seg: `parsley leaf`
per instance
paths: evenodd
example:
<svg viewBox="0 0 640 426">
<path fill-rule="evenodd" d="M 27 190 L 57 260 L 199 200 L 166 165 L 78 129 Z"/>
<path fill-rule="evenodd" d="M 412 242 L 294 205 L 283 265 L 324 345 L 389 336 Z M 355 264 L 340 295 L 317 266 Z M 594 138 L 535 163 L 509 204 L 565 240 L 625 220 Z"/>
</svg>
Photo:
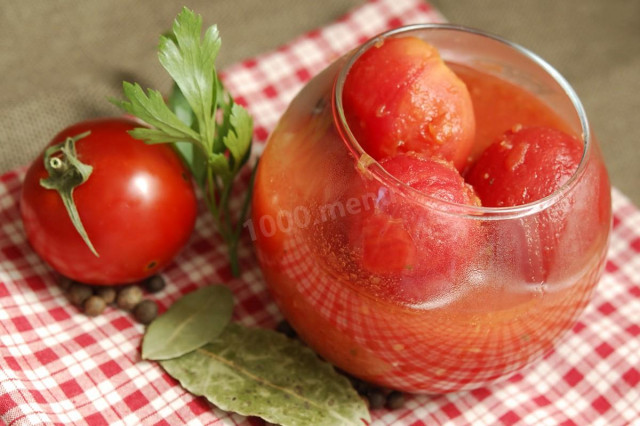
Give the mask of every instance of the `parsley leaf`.
<svg viewBox="0 0 640 426">
<path fill-rule="evenodd" d="M 141 132 L 150 138 L 145 140 L 151 143 L 160 143 L 173 142 L 179 140 L 183 140 L 195 143 L 201 143 L 199 135 L 188 126 L 183 123 L 168 107 L 165 103 L 160 92 L 153 90 L 149 90 L 147 95 L 138 83 L 132 84 L 124 81 L 123 86 L 125 96 L 130 100 L 129 102 L 119 101 L 114 101 L 115 104 L 123 109 L 127 112 L 139 118 L 150 125 L 153 129 L 136 129 L 137 134 L 142 133 L 137 130 L 154 130 L 149 132 Z"/>
<path fill-rule="evenodd" d="M 229 120 L 231 129 L 224 138 L 224 144 L 229 150 L 232 155 L 235 165 L 241 164 L 242 160 L 245 156 L 251 144 L 252 134 L 252 120 L 251 118 L 245 109 L 236 104 L 231 108 Z"/>
<path fill-rule="evenodd" d="M 204 140 L 209 143 L 213 143 L 215 119 L 215 99 L 217 92 L 216 82 L 217 78 L 214 63 L 221 46 L 221 42 L 216 25 L 207 29 L 204 36 L 204 40 L 200 40 L 203 18 L 185 7 L 173 24 L 173 36 L 161 36 L 158 55 L 160 62 L 174 80 L 189 104 L 195 115 Z"/>
</svg>

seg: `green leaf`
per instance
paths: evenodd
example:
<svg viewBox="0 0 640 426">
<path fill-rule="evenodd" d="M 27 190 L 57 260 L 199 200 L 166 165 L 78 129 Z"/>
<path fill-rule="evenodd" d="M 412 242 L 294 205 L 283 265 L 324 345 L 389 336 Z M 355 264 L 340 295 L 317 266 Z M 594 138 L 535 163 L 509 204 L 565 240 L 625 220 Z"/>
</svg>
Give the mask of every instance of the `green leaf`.
<svg viewBox="0 0 640 426">
<path fill-rule="evenodd" d="M 213 152 L 223 153 L 225 150 L 225 146 L 223 140 L 228 133 L 231 127 L 230 121 L 231 111 L 234 104 L 233 98 L 226 90 L 220 79 L 217 79 L 216 89 L 217 91 L 216 102 L 217 106 L 222 112 L 222 118 L 216 127 L 216 137 L 213 144 Z"/>
<path fill-rule="evenodd" d="M 177 301 L 162 315 L 153 321 L 148 327 L 143 338 L 142 359 L 163 360 L 178 357 L 202 346 L 216 338 L 227 325 L 231 317 L 233 306 L 233 297 L 231 292 L 227 287 L 220 285 L 214 285 L 201 288 L 184 296 Z"/>
<path fill-rule="evenodd" d="M 228 179 L 231 175 L 231 172 L 229 168 L 228 160 L 224 154 L 214 153 L 209 156 L 209 165 L 212 169 L 215 174 L 220 176 L 224 179 Z"/>
<path fill-rule="evenodd" d="M 175 82 L 168 99 L 168 105 L 169 107 L 183 123 L 197 132 L 197 120 L 194 113 L 183 94 Z"/>
<path fill-rule="evenodd" d="M 251 144 L 252 134 L 252 119 L 246 110 L 239 105 L 235 104 L 231 107 L 230 123 L 233 129 L 234 130 L 228 132 L 228 133 L 224 139 L 224 144 L 229 150 L 234 160 L 234 168 L 236 169 L 240 167 Z"/>
<path fill-rule="evenodd" d="M 207 167 L 207 160 L 205 154 L 195 145 L 191 143 L 178 141 L 174 143 L 175 148 L 182 157 L 184 162 L 189 168 L 195 180 L 201 188 L 204 185 Z M 174 83 L 173 88 L 168 100 L 169 107 L 184 124 L 197 131 L 197 120 L 193 111 L 178 86 Z"/>
<path fill-rule="evenodd" d="M 173 28 L 173 37 L 162 36 L 160 39 L 158 56 L 161 63 L 180 89 L 196 116 L 199 130 L 205 141 L 212 141 L 215 129 L 216 80 L 217 76 L 214 63 L 221 45 L 219 34 L 216 26 L 209 27 L 205 32 L 204 37 L 201 42 L 202 17 L 185 7 L 174 21 Z"/>
<path fill-rule="evenodd" d="M 111 100 L 113 103 L 129 113 L 139 118 L 156 129 L 156 133 L 152 134 L 153 140 L 149 140 L 149 142 L 159 143 L 164 142 L 172 142 L 177 140 L 192 141 L 199 144 L 200 138 L 199 134 L 183 123 L 168 107 L 165 103 L 160 92 L 153 90 L 149 90 L 147 95 L 138 83 L 132 84 L 127 82 L 123 82 L 123 88 L 125 95 L 130 101 Z"/>
<path fill-rule="evenodd" d="M 152 128 L 136 128 L 128 132 L 135 138 L 143 140 L 150 144 L 159 144 L 172 142 L 185 141 L 184 137 L 177 136 L 173 136 L 169 135 L 162 131 L 158 129 Z M 197 144 L 194 142 L 187 142 L 192 145 Z"/>
<path fill-rule="evenodd" d="M 238 324 L 231 323 L 213 342 L 183 356 L 161 362 L 162 367 L 186 389 L 196 395 L 202 395 L 221 409 L 249 416 L 258 416 L 269 422 L 285 425 L 364 425 L 363 420 L 370 421 L 369 413 L 365 404 L 355 391 L 347 378 L 337 373 L 330 364 L 319 359 L 315 353 L 298 341 L 271 330 L 244 327 Z"/>
<path fill-rule="evenodd" d="M 174 143 L 174 146 L 183 159 L 184 162 L 188 167 L 197 184 L 201 187 L 203 187 L 205 183 L 207 164 L 206 158 L 200 149 L 199 150 L 195 144 L 179 141 Z"/>
</svg>

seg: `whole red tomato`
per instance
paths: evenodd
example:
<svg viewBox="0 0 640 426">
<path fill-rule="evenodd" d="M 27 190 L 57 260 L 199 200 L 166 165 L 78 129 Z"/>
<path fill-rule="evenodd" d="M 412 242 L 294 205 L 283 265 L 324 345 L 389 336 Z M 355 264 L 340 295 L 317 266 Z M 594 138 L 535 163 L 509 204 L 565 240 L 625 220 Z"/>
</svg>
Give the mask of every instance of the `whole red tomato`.
<svg viewBox="0 0 640 426">
<path fill-rule="evenodd" d="M 450 213 L 451 208 L 444 203 L 436 208 L 405 200 L 398 196 L 386 195 L 377 181 L 366 181 L 364 185 L 357 182 L 354 186 L 357 191 L 376 195 L 375 206 L 365 209 L 359 214 L 350 216 L 348 235 L 354 258 L 363 270 L 375 276 L 374 282 L 379 282 L 375 291 L 386 298 L 410 304 L 420 304 L 448 291 L 458 274 L 474 261 L 475 253 L 470 249 L 481 236 L 477 223 L 461 219 Z M 479 206 L 480 202 L 473 190 L 464 180 L 452 163 L 414 153 L 407 153 L 384 159 L 380 163 L 386 171 L 407 185 L 434 199 L 470 206 Z"/>
<path fill-rule="evenodd" d="M 369 49 L 353 64 L 345 81 L 342 98 L 346 116 L 351 130 L 364 150 L 378 161 L 399 154 L 413 151 L 430 156 L 438 156 L 453 162 L 458 171 L 465 168 L 474 139 L 475 131 L 475 118 L 470 95 L 464 83 L 451 70 L 443 60 L 435 47 L 416 37 L 387 38 Z"/>
<path fill-rule="evenodd" d="M 609 221 L 610 189 L 606 171 L 598 153 L 594 152 L 587 159 L 584 176 L 580 180 L 576 188 L 537 215 L 512 222 L 507 235 L 497 235 L 493 237 L 497 242 L 506 239 L 512 243 L 500 245 L 497 249 L 505 251 L 500 256 L 505 259 L 510 258 L 515 265 L 522 265 L 523 278 L 532 283 L 547 282 L 549 273 L 567 270 L 570 263 L 583 257 L 602 235 L 598 230 L 604 229 Z M 522 205 L 540 200 L 552 194 L 559 189 L 576 173 L 583 156 L 583 145 L 578 139 L 566 133 L 549 127 L 532 126 L 515 128 L 506 132 L 481 154 L 467 175 L 467 180 L 475 189 L 483 204 L 490 207 L 508 207 Z M 502 233 L 507 229 L 506 225 L 494 230 Z"/>
<path fill-rule="evenodd" d="M 578 140 L 568 134 L 552 128 L 542 127 L 521 127 L 509 130 L 483 152 L 468 173 L 467 180 L 476 190 L 483 204 L 490 207 L 505 207 L 522 205 L 536 201 L 550 195 L 564 184 L 575 172 L 582 158 L 583 146 Z"/>
<path fill-rule="evenodd" d="M 54 269 L 71 279 L 92 284 L 121 284 L 135 282 L 153 274 L 168 264 L 187 242 L 193 229 L 197 213 L 197 203 L 189 173 L 174 150 L 168 145 L 149 145 L 130 136 L 127 132 L 140 125 L 124 118 L 106 118 L 75 124 L 63 130 L 51 142 L 51 146 L 89 131 L 88 135 L 77 140 L 75 147 L 79 161 L 93 168 L 87 181 L 74 188 L 73 195 L 79 218 L 99 257 L 93 253 L 75 228 L 58 191 L 42 187 L 41 180 L 50 176 L 44 165 L 44 152 L 36 159 L 27 172 L 22 190 L 21 213 L 26 235 L 34 250 Z"/>
</svg>

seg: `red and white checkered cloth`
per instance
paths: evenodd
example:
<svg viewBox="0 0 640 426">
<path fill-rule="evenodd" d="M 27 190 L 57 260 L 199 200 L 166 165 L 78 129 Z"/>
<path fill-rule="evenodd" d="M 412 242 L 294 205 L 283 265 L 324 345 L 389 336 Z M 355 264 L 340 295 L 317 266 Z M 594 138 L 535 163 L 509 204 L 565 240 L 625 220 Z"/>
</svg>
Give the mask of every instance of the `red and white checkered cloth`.
<svg viewBox="0 0 640 426">
<path fill-rule="evenodd" d="M 25 239 L 19 215 L 18 203 L 24 168 L 0 176 L 0 418 L 9 425 L 40 424 L 138 425 L 143 424 L 252 424 L 261 422 L 220 411 L 202 398 L 187 393 L 156 364 L 140 360 L 140 345 L 143 328 L 124 312 L 111 308 L 97 318 L 88 318 L 70 304 L 55 282 L 55 275 L 30 248 Z M 591 303 L 574 328 L 551 353 L 533 367 L 500 384 L 477 390 L 433 397 L 411 396 L 403 409 L 393 411 L 377 410 L 372 413 L 374 425 L 470 424 L 532 424 L 605 425 L 640 424 L 640 211 L 614 188 L 613 195 L 614 224 L 607 267 Z M 404 24 L 444 20 L 435 10 L 422 0 L 372 0 L 327 27 L 311 32 L 271 53 L 264 54 L 227 69 L 223 76 L 229 90 L 248 106 L 256 121 L 255 139 L 262 144 L 291 99 L 304 83 L 338 56 L 381 31 Z M 240 252 L 243 275 L 232 280 L 223 250 L 207 214 L 201 214 L 188 248 L 163 272 L 169 286 L 156 296 L 162 311 L 182 295 L 207 284 L 225 281 L 234 292 L 236 301 L 235 319 L 249 325 L 273 327 L 281 316 L 269 296 L 252 253 L 250 239 L 244 239 Z"/>
</svg>

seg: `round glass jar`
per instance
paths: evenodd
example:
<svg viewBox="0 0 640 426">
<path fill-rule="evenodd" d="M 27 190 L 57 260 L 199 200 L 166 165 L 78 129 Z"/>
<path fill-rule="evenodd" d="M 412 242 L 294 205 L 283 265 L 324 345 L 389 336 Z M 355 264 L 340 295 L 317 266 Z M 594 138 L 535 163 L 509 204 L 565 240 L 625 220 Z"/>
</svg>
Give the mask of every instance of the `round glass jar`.
<svg viewBox="0 0 640 426">
<path fill-rule="evenodd" d="M 578 97 L 561 75 L 533 53 L 508 41 L 470 29 L 449 25 L 413 25 L 383 33 L 338 60 L 309 82 L 291 103 L 267 142 L 255 180 L 250 230 L 266 282 L 279 308 L 301 338 L 323 357 L 354 376 L 382 386 L 416 393 L 443 393 L 479 387 L 511 375 L 542 356 L 571 328 L 588 302 L 604 266 L 611 221 L 610 185 L 601 155 Z M 364 151 L 349 128 L 342 105 L 342 91 L 351 66 L 366 51 L 380 45 L 388 37 L 418 36 L 437 48 L 445 62 L 466 82 L 473 99 L 478 132 L 489 132 L 495 113 L 507 118 L 531 98 L 533 107 L 546 110 L 522 125 L 557 124 L 583 142 L 584 154 L 576 172 L 562 187 L 544 199 L 518 207 L 492 208 L 453 204 L 427 196 L 397 180 Z M 363 217 L 382 211 L 422 246 L 410 267 L 391 274 L 363 268 L 353 235 L 362 232 Z M 383 248 L 382 262 L 396 262 L 409 252 L 398 241 Z M 498 92 L 495 81 L 528 93 L 524 98 Z M 376 229 L 367 231 L 367 242 L 376 244 Z"/>
</svg>

